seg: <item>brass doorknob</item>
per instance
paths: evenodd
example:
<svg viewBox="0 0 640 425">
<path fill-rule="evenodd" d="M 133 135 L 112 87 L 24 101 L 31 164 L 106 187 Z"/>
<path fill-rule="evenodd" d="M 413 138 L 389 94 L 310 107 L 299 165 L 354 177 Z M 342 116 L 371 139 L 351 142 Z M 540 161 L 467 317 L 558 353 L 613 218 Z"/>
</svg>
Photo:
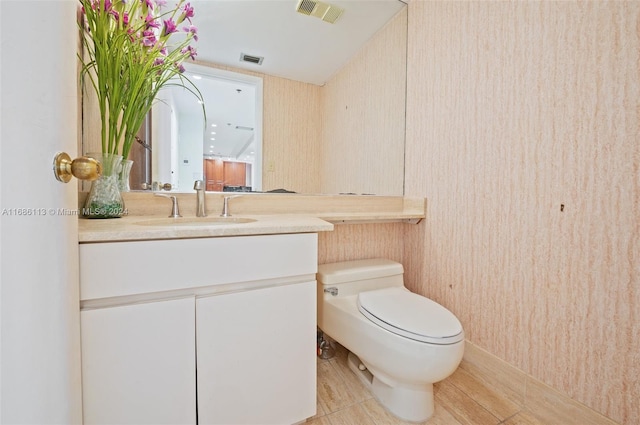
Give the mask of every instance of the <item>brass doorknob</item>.
<svg viewBox="0 0 640 425">
<path fill-rule="evenodd" d="M 71 160 L 70 156 L 64 152 L 60 152 L 54 157 L 53 169 L 56 179 L 65 183 L 70 182 L 72 175 L 81 180 L 96 180 L 102 173 L 102 164 L 93 158 L 87 157 L 81 157 Z"/>
</svg>

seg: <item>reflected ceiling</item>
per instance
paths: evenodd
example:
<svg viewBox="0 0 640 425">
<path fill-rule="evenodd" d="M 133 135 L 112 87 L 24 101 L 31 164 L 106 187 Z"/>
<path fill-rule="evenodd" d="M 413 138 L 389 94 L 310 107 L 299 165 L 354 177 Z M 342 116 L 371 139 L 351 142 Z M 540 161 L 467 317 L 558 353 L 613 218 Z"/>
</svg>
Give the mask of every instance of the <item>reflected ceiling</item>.
<svg viewBox="0 0 640 425">
<path fill-rule="evenodd" d="M 322 85 L 348 61 L 378 30 L 404 7 L 405 3 L 398 0 L 332 0 L 327 2 L 344 10 L 335 23 L 328 23 L 318 18 L 297 12 L 298 0 L 190 0 L 195 12 L 194 23 L 198 28 L 199 40 L 197 44 L 198 60 L 240 68 L 313 84 Z M 261 65 L 240 61 L 242 53 L 264 58 Z"/>
<path fill-rule="evenodd" d="M 364 44 L 406 5 L 398 0 L 329 0 L 329 4 L 344 10 L 334 24 L 297 12 L 298 0 L 190 0 L 195 11 L 194 24 L 198 27 L 197 62 L 219 64 L 322 86 L 362 48 Z M 240 83 L 206 78 L 201 79 L 187 69 L 187 75 L 198 87 L 204 98 L 207 116 L 207 131 L 203 140 L 205 156 L 251 162 L 255 159 L 252 128 L 256 126 L 253 102 L 255 87 Z M 179 114 L 201 114 L 202 108 L 192 94 L 185 90 L 176 87 L 171 89 Z M 260 65 L 241 61 L 242 53 L 265 58 Z"/>
</svg>

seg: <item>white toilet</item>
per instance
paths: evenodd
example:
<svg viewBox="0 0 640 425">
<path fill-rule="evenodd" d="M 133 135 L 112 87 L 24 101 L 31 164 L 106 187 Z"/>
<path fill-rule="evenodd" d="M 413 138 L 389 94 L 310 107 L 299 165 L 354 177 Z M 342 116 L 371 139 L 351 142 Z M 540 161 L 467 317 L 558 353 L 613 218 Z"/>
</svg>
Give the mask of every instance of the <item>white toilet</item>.
<svg viewBox="0 0 640 425">
<path fill-rule="evenodd" d="M 404 420 L 417 422 L 426 421 L 434 412 L 433 384 L 451 375 L 461 362 L 464 350 L 464 334 L 461 324 L 454 314 L 434 301 L 411 292 L 403 286 L 403 266 L 396 262 L 384 259 L 370 259 L 319 265 L 318 270 L 318 325 L 321 330 L 349 350 L 349 366 L 371 390 L 380 403 L 396 416 Z"/>
</svg>

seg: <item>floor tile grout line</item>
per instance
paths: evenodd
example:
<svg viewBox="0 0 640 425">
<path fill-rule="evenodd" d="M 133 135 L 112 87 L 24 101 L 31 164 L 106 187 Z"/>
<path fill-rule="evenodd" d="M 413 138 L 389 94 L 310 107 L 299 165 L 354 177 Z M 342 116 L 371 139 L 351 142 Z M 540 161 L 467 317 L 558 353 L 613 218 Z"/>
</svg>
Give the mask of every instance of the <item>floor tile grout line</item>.
<svg viewBox="0 0 640 425">
<path fill-rule="evenodd" d="M 473 378 L 477 380 L 483 385 L 484 389 L 486 389 L 490 392 L 496 395 L 501 399 L 507 400 L 511 402 L 518 407 L 518 411 L 515 414 L 522 412 L 525 406 L 515 402 L 509 398 L 506 394 L 502 393 L 499 389 L 487 382 L 479 378 L 472 374 L 470 374 Z M 499 424 L 508 418 L 502 419 L 497 416 L 481 403 L 471 394 L 466 391 L 462 386 L 458 385 L 453 381 L 451 381 L 448 383 L 456 388 L 472 400 L 483 409 L 498 420 Z M 515 416 L 512 415 L 508 417 Z"/>
<path fill-rule="evenodd" d="M 508 421 L 515 417 L 521 413 L 522 413 L 522 410 L 519 410 L 519 411 L 511 415 L 500 422 L 499 423 L 498 425 L 504 424 Z"/>
<path fill-rule="evenodd" d="M 502 423 L 502 420 L 486 408 L 473 397 L 459 387 L 452 383 L 449 384 L 454 387 L 464 394 L 466 396 L 474 403 L 478 406 L 497 421 L 495 425 L 498 425 Z M 447 404 L 442 403 L 442 407 L 444 407 L 457 421 L 457 417 L 456 412 L 449 409 Z"/>
</svg>

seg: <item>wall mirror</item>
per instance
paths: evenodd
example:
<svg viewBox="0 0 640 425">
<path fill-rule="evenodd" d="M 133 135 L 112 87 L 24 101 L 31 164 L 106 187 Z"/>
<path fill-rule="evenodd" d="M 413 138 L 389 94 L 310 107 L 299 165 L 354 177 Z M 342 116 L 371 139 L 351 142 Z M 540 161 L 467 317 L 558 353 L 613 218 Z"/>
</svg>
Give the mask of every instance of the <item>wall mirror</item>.
<svg viewBox="0 0 640 425">
<path fill-rule="evenodd" d="M 402 196 L 404 185 L 404 146 L 406 78 L 406 4 L 399 0 L 331 0 L 325 3 L 313 0 L 190 0 L 196 12 L 194 23 L 198 26 L 197 63 L 187 67 L 188 76 L 205 95 L 207 122 L 203 121 L 201 109 L 193 95 L 165 90 L 140 132 L 131 177 L 131 190 L 150 188 L 154 182 L 170 183 L 173 191 L 193 191 L 193 180 L 204 179 L 209 191 L 267 191 L 285 189 L 300 193 L 356 193 Z M 85 123 L 83 150 L 87 153 L 87 132 Z M 240 106 L 240 100 L 248 101 L 247 105 Z"/>
</svg>

